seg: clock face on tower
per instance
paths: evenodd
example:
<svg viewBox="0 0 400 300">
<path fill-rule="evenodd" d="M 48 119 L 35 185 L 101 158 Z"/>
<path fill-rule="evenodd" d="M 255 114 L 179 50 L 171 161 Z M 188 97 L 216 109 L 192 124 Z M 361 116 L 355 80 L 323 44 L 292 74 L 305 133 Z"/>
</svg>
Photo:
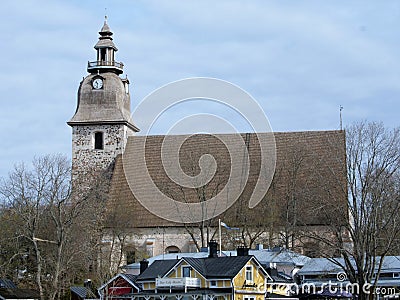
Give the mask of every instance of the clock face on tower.
<svg viewBox="0 0 400 300">
<path fill-rule="evenodd" d="M 103 86 L 103 80 L 100 78 L 95 78 L 97 79 L 93 80 L 92 85 L 94 89 L 101 89 Z"/>
</svg>

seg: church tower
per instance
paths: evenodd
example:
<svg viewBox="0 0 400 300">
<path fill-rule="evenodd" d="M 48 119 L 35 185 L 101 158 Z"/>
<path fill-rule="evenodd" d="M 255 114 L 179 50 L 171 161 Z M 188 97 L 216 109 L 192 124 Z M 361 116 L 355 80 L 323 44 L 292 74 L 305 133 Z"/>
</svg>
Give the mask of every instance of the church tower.
<svg viewBox="0 0 400 300">
<path fill-rule="evenodd" d="M 123 63 L 115 61 L 115 54 L 118 49 L 113 43 L 112 32 L 108 26 L 106 17 L 103 25 L 99 33 L 99 39 L 94 47 L 97 52 L 97 61 L 88 62 L 87 70 L 89 74 L 80 82 L 76 112 L 72 118 L 67 124 L 72 127 L 72 174 L 74 179 L 79 175 L 86 175 L 108 170 L 113 166 L 116 156 L 123 153 L 128 137 L 139 130 L 133 123 L 131 119 L 130 105 L 129 82 L 127 78 L 123 79 L 119 76 L 123 73 Z"/>
</svg>

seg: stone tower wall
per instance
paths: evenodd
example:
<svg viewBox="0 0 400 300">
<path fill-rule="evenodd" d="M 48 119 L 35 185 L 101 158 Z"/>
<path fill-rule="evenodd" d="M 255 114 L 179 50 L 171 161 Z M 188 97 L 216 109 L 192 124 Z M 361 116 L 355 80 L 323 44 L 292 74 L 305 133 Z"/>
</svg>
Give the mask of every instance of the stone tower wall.
<svg viewBox="0 0 400 300">
<path fill-rule="evenodd" d="M 85 176 L 89 173 L 108 170 L 113 164 L 117 155 L 122 154 L 125 148 L 127 137 L 133 134 L 133 131 L 123 124 L 102 125 L 91 125 L 73 126 L 72 139 L 72 170 L 74 179 L 81 175 Z M 94 149 L 94 136 L 96 132 L 103 132 L 104 140 L 104 150 Z"/>
</svg>

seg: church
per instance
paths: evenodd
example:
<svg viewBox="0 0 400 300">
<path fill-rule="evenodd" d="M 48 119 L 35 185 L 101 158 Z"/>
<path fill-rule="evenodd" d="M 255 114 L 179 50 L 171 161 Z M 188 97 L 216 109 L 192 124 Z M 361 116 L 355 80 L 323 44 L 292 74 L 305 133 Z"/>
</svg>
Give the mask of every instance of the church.
<svg viewBox="0 0 400 300">
<path fill-rule="evenodd" d="M 140 126 L 132 121 L 129 79 L 123 77 L 123 63 L 115 60 L 117 49 L 113 41 L 113 34 L 106 20 L 99 33 L 98 41 L 94 47 L 97 54 L 96 60 L 88 62 L 87 68 L 88 74 L 79 84 L 76 112 L 67 124 L 72 127 L 72 168 L 73 182 L 82 184 L 82 179 L 98 174 L 107 174 L 107 195 L 104 222 L 104 237 L 102 241 L 104 249 L 114 249 L 118 254 L 114 264 L 118 266 L 163 253 L 188 252 L 201 251 L 210 240 L 220 238 L 224 249 L 228 250 L 241 245 L 248 247 L 262 246 L 267 247 L 280 246 L 297 250 L 309 255 L 319 247 L 317 243 L 301 239 L 301 233 L 305 230 L 320 230 L 334 221 L 347 222 L 346 210 L 337 207 L 347 207 L 346 176 L 345 132 L 341 130 L 293 132 L 273 132 L 274 148 L 276 152 L 273 175 L 268 190 L 256 207 L 250 208 L 248 204 L 259 180 L 270 180 L 263 177 L 262 153 L 259 141 L 262 136 L 268 136 L 272 133 L 247 133 L 223 134 L 224 138 L 240 138 L 245 146 L 234 151 L 248 154 L 244 159 L 248 167 L 237 170 L 241 191 L 240 195 L 232 201 L 229 190 L 223 195 L 228 200 L 224 211 L 210 218 L 190 220 L 190 213 L 182 217 L 182 222 L 163 218 L 146 208 L 138 195 L 146 193 L 147 186 L 135 166 L 124 163 L 124 158 L 136 155 L 135 145 L 145 140 L 145 159 L 148 173 L 153 183 L 163 195 L 189 207 L 197 202 L 207 217 L 214 208 L 208 201 L 221 192 L 230 180 L 230 153 L 220 139 L 223 135 L 213 134 L 186 135 L 179 151 L 180 168 L 189 176 L 195 176 L 201 172 L 199 162 L 204 154 L 211 155 L 217 165 L 210 180 L 194 188 L 178 185 L 164 169 L 165 156 L 161 155 L 163 142 L 167 135 L 142 136 L 138 134 Z M 174 210 L 174 207 L 167 207 L 163 198 L 155 196 L 153 200 L 161 210 Z M 230 226 L 223 228 L 222 240 L 218 231 L 219 219 Z M 178 142 L 183 136 L 167 136 L 170 140 Z"/>
</svg>

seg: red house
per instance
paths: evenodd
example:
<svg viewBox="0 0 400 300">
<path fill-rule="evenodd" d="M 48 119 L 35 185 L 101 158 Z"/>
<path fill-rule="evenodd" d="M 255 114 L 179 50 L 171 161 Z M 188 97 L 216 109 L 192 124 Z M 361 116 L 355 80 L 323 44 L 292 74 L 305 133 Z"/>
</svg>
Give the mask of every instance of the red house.
<svg viewBox="0 0 400 300">
<path fill-rule="evenodd" d="M 137 276 L 138 275 L 126 274 L 118 274 L 112 278 L 98 289 L 100 295 L 100 299 L 104 300 L 109 299 L 117 300 L 120 299 L 126 299 L 127 294 L 134 294 L 139 292 L 139 288 L 135 281 Z M 122 298 L 118 298 L 119 295 Z"/>
</svg>

